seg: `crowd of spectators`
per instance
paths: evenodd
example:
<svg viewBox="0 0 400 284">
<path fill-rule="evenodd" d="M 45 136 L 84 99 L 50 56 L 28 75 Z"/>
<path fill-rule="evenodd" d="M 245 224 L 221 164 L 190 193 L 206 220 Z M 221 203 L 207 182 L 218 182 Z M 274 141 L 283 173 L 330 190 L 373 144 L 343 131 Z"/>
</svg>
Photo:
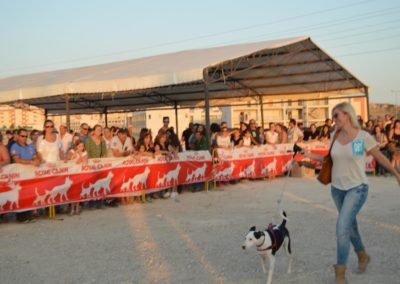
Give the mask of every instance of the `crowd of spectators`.
<svg viewBox="0 0 400 284">
<path fill-rule="evenodd" d="M 78 132 L 68 131 L 66 124 L 59 125 L 58 130 L 52 120 L 46 120 L 42 131 L 36 130 L 19 129 L 6 132 L 6 143 L 3 145 L 3 137 L 0 133 L 0 168 L 10 163 L 18 163 L 37 167 L 44 163 L 54 163 L 60 161 L 70 161 L 80 164 L 86 164 L 89 159 L 109 157 L 146 156 L 164 155 L 168 160 L 173 155 L 184 150 L 188 151 L 207 150 L 217 148 L 228 148 L 251 147 L 267 144 L 272 145 L 284 143 L 310 142 L 317 141 L 329 144 L 330 134 L 335 129 L 331 119 L 326 119 L 323 125 L 312 124 L 306 129 L 301 123 L 297 123 L 295 119 L 290 119 L 288 127 L 280 123 L 270 122 L 267 130 L 258 125 L 254 119 L 250 119 L 247 123 L 241 120 L 240 127 L 231 129 L 226 122 L 211 124 L 210 129 L 211 140 L 209 145 L 203 124 L 190 123 L 187 129 L 183 131 L 181 139 L 179 139 L 173 128 L 169 126 L 169 117 L 164 117 L 162 126 L 154 137 L 150 129 L 145 128 L 141 129 L 137 142 L 131 135 L 127 128 L 103 127 L 98 124 L 91 127 L 86 123 L 81 124 Z M 386 114 L 384 119 L 369 120 L 365 123 L 359 116 L 359 124 L 365 130 L 371 133 L 378 143 L 380 149 L 392 162 L 396 169 L 400 162 L 400 121 Z M 104 206 L 118 206 L 118 204 L 128 204 L 136 201 L 131 198 L 121 198 L 123 199 L 100 200 L 92 201 L 82 204 L 88 208 L 104 208 Z M 182 189 L 176 186 L 158 193 L 153 193 L 141 198 L 135 199 L 139 202 L 153 202 L 153 199 L 175 197 Z M 40 214 L 40 210 L 21 212 L 16 215 L 17 220 L 24 222 L 32 221 L 34 217 Z M 71 215 L 80 214 L 82 208 L 78 202 L 70 205 L 67 209 Z M 386 171 L 377 164 L 376 175 L 387 175 Z M 59 206 L 58 210 L 66 210 L 65 206 Z"/>
</svg>

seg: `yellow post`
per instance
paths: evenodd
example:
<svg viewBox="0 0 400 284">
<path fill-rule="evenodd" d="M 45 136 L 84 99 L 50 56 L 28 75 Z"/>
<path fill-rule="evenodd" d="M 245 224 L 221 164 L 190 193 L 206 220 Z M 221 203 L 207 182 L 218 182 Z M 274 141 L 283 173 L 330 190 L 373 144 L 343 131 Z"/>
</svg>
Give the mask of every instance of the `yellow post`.
<svg viewBox="0 0 400 284">
<path fill-rule="evenodd" d="M 212 154 L 212 164 L 214 169 L 215 164 L 216 164 L 216 160 L 214 159 L 216 151 L 216 149 L 213 149 Z M 215 179 L 213 179 L 213 189 L 216 189 L 217 187 L 217 183 Z M 214 174 L 214 170 L 212 171 Z"/>
<path fill-rule="evenodd" d="M 49 219 L 55 219 L 55 206 L 53 205 L 54 206 L 49 206 Z"/>
<path fill-rule="evenodd" d="M 145 193 L 144 191 L 141 191 L 141 198 L 143 203 L 145 203 L 146 202 Z"/>
</svg>

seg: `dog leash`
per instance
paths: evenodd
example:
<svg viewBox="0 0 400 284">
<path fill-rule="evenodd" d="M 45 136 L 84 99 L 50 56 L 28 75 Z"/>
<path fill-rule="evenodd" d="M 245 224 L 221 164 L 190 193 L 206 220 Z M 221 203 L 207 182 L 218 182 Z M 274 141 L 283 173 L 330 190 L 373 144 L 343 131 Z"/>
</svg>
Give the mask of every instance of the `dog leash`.
<svg viewBox="0 0 400 284">
<path fill-rule="evenodd" d="M 286 175 L 286 177 L 284 181 L 280 195 L 276 202 L 277 202 L 277 209 L 274 215 L 278 217 L 282 211 L 282 207 L 281 205 L 284 194 L 287 188 L 287 181 L 291 174 L 292 169 L 295 156 L 297 156 L 295 155 L 303 149 L 296 145 L 298 144 L 294 144 L 293 149 L 292 151 L 289 151 L 289 153 L 293 154 L 290 161 L 290 166 Z M 275 223 L 274 216 L 272 219 L 273 223 Z"/>
</svg>

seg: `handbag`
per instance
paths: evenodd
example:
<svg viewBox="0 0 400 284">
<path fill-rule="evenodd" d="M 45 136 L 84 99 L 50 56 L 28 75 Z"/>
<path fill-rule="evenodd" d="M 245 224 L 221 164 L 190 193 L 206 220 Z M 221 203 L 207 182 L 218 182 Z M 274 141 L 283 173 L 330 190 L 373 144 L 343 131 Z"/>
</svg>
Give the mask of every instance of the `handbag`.
<svg viewBox="0 0 400 284">
<path fill-rule="evenodd" d="M 321 169 L 317 177 L 317 180 L 321 182 L 322 184 L 326 185 L 330 183 L 331 183 L 332 171 L 333 162 L 330 154 L 331 152 L 332 147 L 339 133 L 339 131 L 336 131 L 331 144 L 330 147 L 328 154 L 323 158 L 322 165 Z"/>
</svg>

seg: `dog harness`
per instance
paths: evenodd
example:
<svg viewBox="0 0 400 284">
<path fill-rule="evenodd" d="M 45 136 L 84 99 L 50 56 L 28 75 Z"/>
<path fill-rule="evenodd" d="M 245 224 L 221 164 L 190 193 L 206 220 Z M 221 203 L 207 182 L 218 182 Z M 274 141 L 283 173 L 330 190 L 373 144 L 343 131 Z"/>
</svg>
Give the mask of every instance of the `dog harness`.
<svg viewBox="0 0 400 284">
<path fill-rule="evenodd" d="M 264 239 L 263 243 L 259 246 L 257 246 L 257 251 L 266 251 L 271 249 L 272 251 L 272 255 L 274 255 L 278 251 L 282 244 L 284 239 L 285 235 L 284 229 L 279 226 L 274 229 L 272 223 L 270 223 L 267 230 L 266 230 L 271 240 L 271 245 L 265 249 L 261 249 L 265 242 L 265 235 L 263 232 L 264 238 Z"/>
</svg>

